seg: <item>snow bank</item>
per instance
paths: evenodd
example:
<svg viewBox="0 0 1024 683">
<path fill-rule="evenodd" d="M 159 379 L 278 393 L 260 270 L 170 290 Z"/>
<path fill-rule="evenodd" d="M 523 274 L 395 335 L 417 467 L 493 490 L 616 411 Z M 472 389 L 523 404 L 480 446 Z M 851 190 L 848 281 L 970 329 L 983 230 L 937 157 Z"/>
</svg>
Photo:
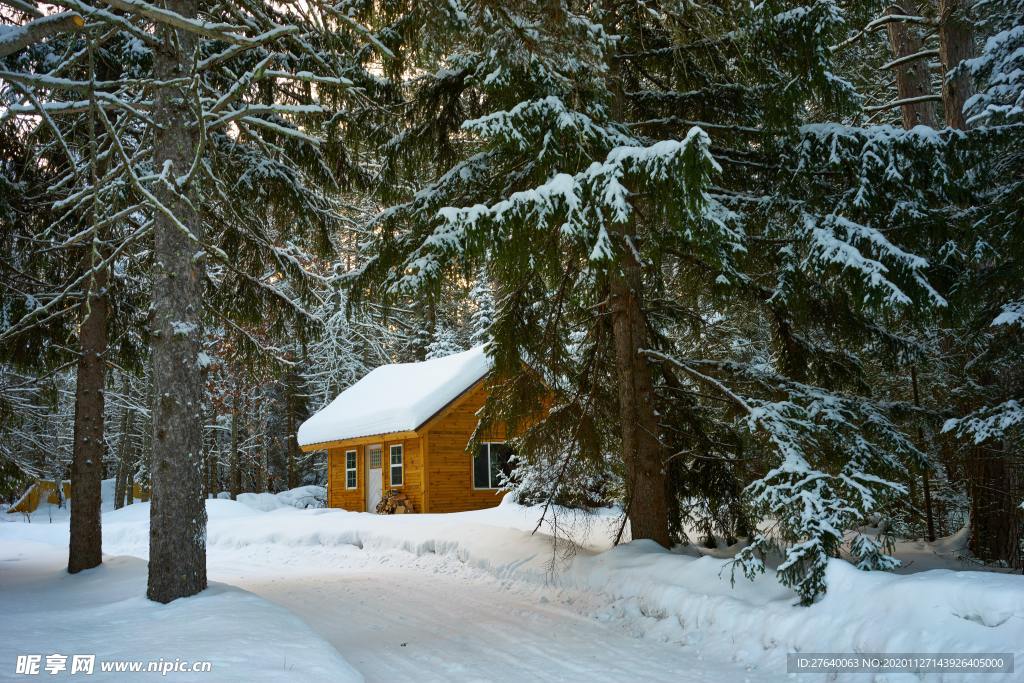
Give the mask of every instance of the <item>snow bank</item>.
<svg viewBox="0 0 1024 683">
<path fill-rule="evenodd" d="M 300 509 L 317 508 L 323 508 L 326 498 L 326 487 L 311 485 L 296 488 L 275 494 L 271 493 L 243 493 L 239 495 L 237 501 L 256 510 L 267 512 L 278 509 L 291 507 Z"/>
<path fill-rule="evenodd" d="M 150 680 L 226 680 L 251 682 L 290 680 L 354 683 L 364 679 L 328 644 L 291 613 L 252 594 L 230 586 L 214 584 L 200 595 L 162 605 L 146 600 L 146 561 L 131 557 L 106 557 L 102 566 L 72 576 L 65 573 L 66 549 L 24 541 L 13 541 L 5 536 L 0 547 L 0 560 L 5 566 L 1 582 L 6 628 L 0 643 L 0 662 L 4 668 L 0 678 L 14 673 L 17 655 L 42 655 L 41 676 L 51 678 L 43 668 L 48 654 L 66 655 L 68 668 L 74 654 L 95 655 L 94 673 L 86 678 L 99 681 Z M 163 676 L 157 672 L 133 673 L 101 671 L 101 661 L 160 662 L 211 662 L 210 674 L 179 672 Z M 55 679 L 74 680 L 80 676 L 65 671 Z M 4 525 L 5 531 L 16 525 Z"/>
<path fill-rule="evenodd" d="M 297 433 L 298 443 L 303 446 L 331 441 L 392 432 L 414 430 L 483 377 L 492 368 L 492 360 L 485 354 L 482 345 L 468 351 L 424 362 L 386 365 L 376 368 L 303 423 Z"/>
<path fill-rule="evenodd" d="M 583 543 L 571 558 L 562 561 L 564 548 L 553 550 L 548 535 L 530 535 L 539 510 L 508 503 L 488 510 L 444 515 L 380 516 L 332 509 L 304 510 L 281 508 L 264 515 L 227 501 L 208 501 L 210 552 L 226 552 L 269 544 L 291 546 L 293 555 L 315 555 L 324 547 L 348 545 L 371 551 L 445 555 L 504 579 L 587 595 L 587 615 L 600 620 L 622 619 L 636 634 L 699 648 L 699 652 L 769 671 L 784 672 L 787 652 L 1012 652 L 1024 663 L 1024 577 L 984 572 L 933 570 L 906 575 L 859 571 L 845 561 L 832 561 L 827 572 L 829 591 L 824 599 L 807 609 L 796 605 L 797 597 L 769 573 L 752 582 L 738 575 L 733 586 L 730 560 L 679 554 L 642 540 L 599 551 L 610 530 L 611 514 L 590 520 L 567 520 Z M 144 552 L 145 528 L 137 524 L 116 524 L 122 510 L 105 517 L 105 534 L 124 552 Z M 951 674 L 941 680 L 968 681 L 970 676 Z M 1012 680 L 992 673 L 986 681 Z"/>
<path fill-rule="evenodd" d="M 643 540 L 608 549 L 608 540 L 614 532 L 614 512 L 576 519 L 562 509 L 559 524 L 571 530 L 581 544 L 570 554 L 566 545 L 553 549 L 548 535 L 531 535 L 539 510 L 507 502 L 488 510 L 453 514 L 380 516 L 333 509 L 298 509 L 284 504 L 265 513 L 231 500 L 208 500 L 210 557 L 243 569 L 252 558 L 317 567 L 325 573 L 331 572 L 339 554 L 366 551 L 387 559 L 388 563 L 416 566 L 416 557 L 440 556 L 492 574 L 507 586 L 537 593 L 540 602 L 553 592 L 592 619 L 618 622 L 636 635 L 682 645 L 708 657 L 734 661 L 761 673 L 782 674 L 788 652 L 991 653 L 1011 651 L 1024 666 L 1024 576 L 986 572 L 931 570 L 905 575 L 859 571 L 847 563 L 833 560 L 827 571 L 828 593 L 822 600 L 808 608 L 798 606 L 796 594 L 779 585 L 771 572 L 751 582 L 738 575 L 734 587 L 729 559 L 673 553 Z M 106 551 L 145 557 L 148 551 L 148 504 L 139 504 L 103 515 Z M 39 540 L 63 530 L 63 536 L 49 540 L 66 543 L 67 528 L 59 525 L 9 524 L 0 526 L 0 540 L 27 534 Z M 984 679 L 991 682 L 1014 680 L 1012 675 L 989 674 Z M 968 681 L 969 675 L 948 674 L 941 681 Z M 872 680 L 857 674 L 839 680 Z"/>
</svg>

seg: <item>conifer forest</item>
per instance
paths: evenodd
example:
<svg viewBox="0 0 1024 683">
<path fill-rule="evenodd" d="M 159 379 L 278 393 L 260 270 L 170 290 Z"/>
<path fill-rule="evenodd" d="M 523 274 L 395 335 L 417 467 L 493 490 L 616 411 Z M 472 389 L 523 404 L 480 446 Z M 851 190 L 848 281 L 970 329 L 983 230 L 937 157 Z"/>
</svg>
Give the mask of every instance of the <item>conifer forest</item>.
<svg viewBox="0 0 1024 683">
<path fill-rule="evenodd" d="M 1024 0 L 50 0 L 0 0 L 0 560 L 0 605 L 21 635 L 0 637 L 0 676 L 46 671 L 52 653 L 91 653 L 99 678 L 120 680 L 103 660 L 210 660 L 209 680 L 794 680 L 792 652 L 1009 653 L 1010 673 L 1024 663 Z M 314 419 L 355 423 L 348 433 L 302 440 Z M 974 681 L 974 670 L 916 669 L 920 680 Z M 487 364 L 483 379 L 455 370 L 457 353 Z M 438 448 L 457 442 L 459 470 L 444 469 Z M 451 413 L 468 420 L 465 435 L 433 425 Z M 459 485 L 470 502 L 457 509 L 439 502 Z M 389 609 L 407 609 L 413 622 L 378 622 Z M 200 669 L 175 669 L 170 680 L 203 680 Z M 493 608 L 489 645 L 478 628 Z M 480 405 L 456 407 L 477 386 Z M 370 408 L 391 421 L 375 430 Z"/>
</svg>

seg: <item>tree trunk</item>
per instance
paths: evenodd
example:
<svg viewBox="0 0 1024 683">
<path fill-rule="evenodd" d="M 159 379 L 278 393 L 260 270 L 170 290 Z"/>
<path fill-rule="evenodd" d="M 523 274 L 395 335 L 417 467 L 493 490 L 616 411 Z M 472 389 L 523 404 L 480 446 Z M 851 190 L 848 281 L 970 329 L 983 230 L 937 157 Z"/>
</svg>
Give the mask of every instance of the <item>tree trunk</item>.
<svg viewBox="0 0 1024 683">
<path fill-rule="evenodd" d="M 1015 569 L 1024 567 L 1020 545 L 1024 529 L 1024 515 L 1019 508 L 1020 500 L 1016 493 L 1020 491 L 1022 472 L 1002 450 L 989 445 L 979 445 L 971 449 L 967 465 L 971 511 L 971 521 L 970 548 L 976 557 L 987 562 L 996 562 Z"/>
<path fill-rule="evenodd" d="M 621 253 L 619 263 L 611 265 L 609 287 L 609 306 L 614 341 L 619 400 L 619 417 L 621 424 L 623 459 L 627 478 L 628 512 L 632 539 L 651 539 L 665 547 L 671 547 L 667 497 L 668 481 L 655 406 L 653 374 L 647 358 L 640 353 L 647 345 L 647 326 L 642 304 L 642 263 L 637 259 L 638 242 L 634 222 L 614 224 Z M 624 120 L 626 100 L 618 59 L 614 59 L 608 76 L 610 89 L 614 94 L 612 115 L 617 120 Z"/>
<path fill-rule="evenodd" d="M 115 478 L 114 503 L 114 510 L 124 508 L 126 471 L 123 461 L 119 459 L 116 471 Z"/>
<path fill-rule="evenodd" d="M 125 486 L 126 488 L 126 505 L 134 504 L 134 488 L 135 482 L 134 465 L 130 465 L 127 473 Z"/>
<path fill-rule="evenodd" d="M 926 57 L 916 59 L 893 67 L 899 100 L 903 100 L 932 94 L 929 70 Z M 894 59 L 906 57 L 920 53 L 923 48 L 923 42 L 915 26 L 905 21 L 891 21 L 887 26 L 891 50 Z M 925 101 L 901 105 L 903 125 L 908 130 L 919 124 L 933 128 L 938 128 L 938 119 L 935 102 Z M 890 7 L 889 14 L 911 15 L 916 14 L 894 3 Z"/>
<path fill-rule="evenodd" d="M 239 447 L 239 429 L 238 425 L 239 417 L 238 403 L 239 399 L 239 393 L 236 386 L 235 395 L 232 408 L 230 434 L 231 442 L 230 465 L 230 495 L 232 500 L 236 500 L 242 488 L 242 478 Z"/>
<path fill-rule="evenodd" d="M 963 111 L 964 104 L 973 93 L 973 85 L 969 74 L 961 73 L 954 77 L 948 77 L 948 72 L 961 64 L 964 60 L 975 56 L 973 26 L 967 12 L 967 0 L 939 0 L 939 25 L 938 29 L 940 58 L 944 72 L 943 77 L 942 97 L 946 126 L 958 129 L 964 129 L 968 127 Z"/>
<path fill-rule="evenodd" d="M 218 464 L 217 460 L 219 451 L 211 446 L 207 467 L 207 490 L 210 498 L 215 498 L 218 492 Z"/>
<path fill-rule="evenodd" d="M 623 250 L 621 272 L 613 270 L 610 283 L 610 308 L 616 356 L 623 458 L 626 469 L 631 535 L 633 539 L 651 539 L 666 547 L 670 547 L 665 465 L 660 442 L 651 367 L 640 351 L 646 347 L 647 329 L 640 298 L 641 266 L 629 248 Z M 624 238 L 634 238 L 627 233 Z"/>
<path fill-rule="evenodd" d="M 133 410 L 129 408 L 125 410 L 121 428 L 121 438 L 119 446 L 117 477 L 115 485 L 115 510 L 125 506 L 127 476 L 130 469 L 129 456 L 130 451 L 129 447 L 130 435 L 133 423 Z"/>
<path fill-rule="evenodd" d="M 189 189 L 169 187 L 167 183 L 155 183 L 155 193 L 177 221 L 160 211 L 154 211 L 155 255 L 153 301 L 155 333 L 152 345 L 152 363 L 155 394 L 153 417 L 152 491 L 148 598 L 164 603 L 201 592 L 207 586 L 205 543 L 207 518 L 202 492 L 202 426 L 203 373 L 198 363 L 202 334 L 202 304 L 205 264 L 201 253 L 202 225 L 188 197 Z M 171 183 L 189 172 L 198 145 L 198 132 L 187 86 L 164 86 L 156 89 L 153 117 L 161 126 L 154 128 L 154 168 L 167 174 Z M 195 42 L 194 34 L 160 25 L 160 45 L 154 50 L 154 69 L 157 80 L 187 79 L 191 72 Z M 196 0 L 166 0 L 164 7 L 187 17 L 196 17 Z"/>
<path fill-rule="evenodd" d="M 977 557 L 987 562 L 997 562 L 1016 568 L 1022 567 L 1021 542 L 1024 524 L 1019 507 L 1022 475 L 1012 455 L 1002 448 L 1003 444 L 981 444 L 969 449 L 965 471 L 971 505 L 970 526 L 970 548 Z M 940 58 L 944 71 L 942 94 L 946 125 L 958 129 L 966 129 L 968 125 L 962 107 L 974 92 L 970 74 L 961 73 L 949 78 L 948 72 L 975 55 L 973 27 L 965 0 L 940 0 L 938 33 L 940 44 Z M 980 383 L 989 388 L 998 384 L 1001 378 L 989 375 L 980 378 Z"/>
<path fill-rule="evenodd" d="M 79 333 L 81 352 L 77 367 L 75 414 L 72 470 L 73 502 L 71 509 L 68 572 L 73 573 L 97 566 L 102 562 L 101 510 L 101 483 L 103 474 L 105 381 L 106 377 L 104 354 L 107 348 L 108 299 L 106 290 L 108 275 L 105 269 L 92 276 L 87 308 Z"/>
<path fill-rule="evenodd" d="M 286 429 L 287 467 L 287 488 L 292 489 L 299 486 L 299 474 L 298 469 L 299 447 L 297 441 L 297 424 L 299 420 L 298 411 L 299 404 L 298 393 L 299 376 L 293 369 L 288 375 L 286 387 L 286 399 L 287 421 Z"/>
<path fill-rule="evenodd" d="M 927 532 L 926 540 L 933 543 L 936 539 L 933 509 L 928 468 L 924 466 L 921 473 L 923 484 L 923 492 Z M 911 371 L 912 387 L 914 404 L 916 408 L 921 408 L 916 366 L 911 365 Z M 925 435 L 918 416 L 917 432 L 918 436 L 918 446 L 922 451 L 926 450 Z"/>
</svg>

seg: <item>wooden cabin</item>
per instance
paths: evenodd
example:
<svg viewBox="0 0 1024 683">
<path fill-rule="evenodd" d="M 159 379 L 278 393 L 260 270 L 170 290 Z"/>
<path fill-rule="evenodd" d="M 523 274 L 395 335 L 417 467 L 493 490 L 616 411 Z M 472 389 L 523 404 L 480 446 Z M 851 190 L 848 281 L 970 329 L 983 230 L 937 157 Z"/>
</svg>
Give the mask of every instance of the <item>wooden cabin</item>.
<svg viewBox="0 0 1024 683">
<path fill-rule="evenodd" d="M 484 435 L 484 442 L 473 454 L 466 449 L 478 422 L 476 414 L 487 398 L 485 381 L 492 364 L 480 347 L 451 356 L 415 363 L 386 365 L 375 369 L 302 424 L 298 432 L 298 443 L 304 451 L 326 451 L 328 460 L 328 506 L 354 511 L 376 512 L 378 502 L 391 490 L 402 493 L 414 512 L 455 512 L 498 506 L 503 495 L 498 491 L 498 472 L 507 471 L 510 449 L 506 446 L 504 428 Z"/>
</svg>

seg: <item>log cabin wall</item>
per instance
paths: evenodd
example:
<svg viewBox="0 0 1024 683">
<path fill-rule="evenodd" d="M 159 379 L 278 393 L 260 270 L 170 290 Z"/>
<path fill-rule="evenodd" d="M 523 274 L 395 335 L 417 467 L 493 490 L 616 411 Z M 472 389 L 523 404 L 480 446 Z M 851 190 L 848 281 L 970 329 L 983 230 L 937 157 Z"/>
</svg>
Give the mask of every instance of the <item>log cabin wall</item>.
<svg viewBox="0 0 1024 683">
<path fill-rule="evenodd" d="M 451 405 L 426 427 L 423 438 L 426 444 L 426 484 L 428 512 L 456 512 L 494 507 L 500 503 L 503 496 L 494 490 L 473 488 L 473 455 L 465 449 L 478 421 L 477 414 L 487 397 L 486 389 L 481 383 Z M 485 435 L 485 440 L 504 441 L 506 436 L 504 428 Z"/>
</svg>

